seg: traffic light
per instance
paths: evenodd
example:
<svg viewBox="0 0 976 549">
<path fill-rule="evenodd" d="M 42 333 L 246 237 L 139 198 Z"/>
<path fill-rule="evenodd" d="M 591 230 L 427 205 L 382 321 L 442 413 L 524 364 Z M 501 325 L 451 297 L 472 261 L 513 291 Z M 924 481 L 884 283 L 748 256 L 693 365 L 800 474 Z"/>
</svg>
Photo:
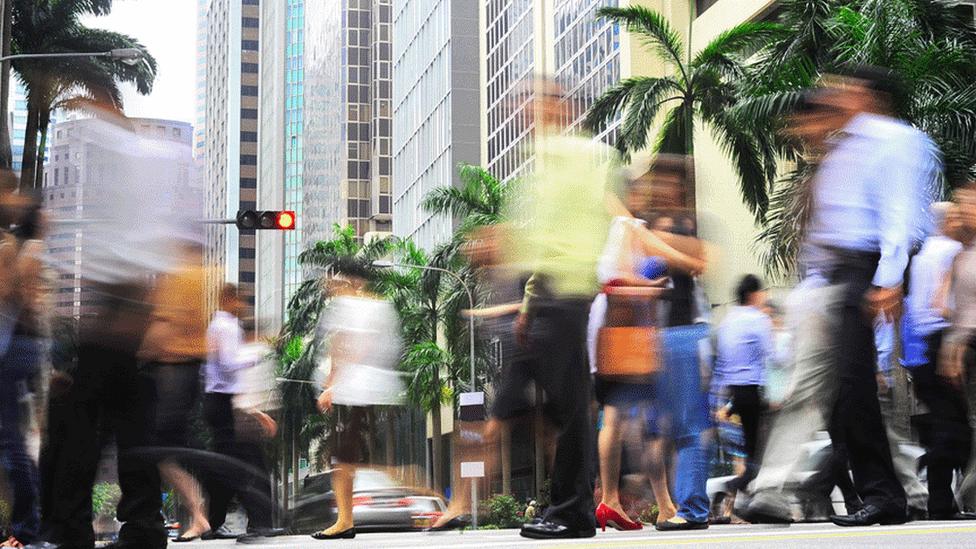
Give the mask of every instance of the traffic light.
<svg viewBox="0 0 976 549">
<path fill-rule="evenodd" d="M 294 230 L 296 223 L 296 216 L 294 211 L 262 210 L 241 210 L 237 212 L 236 221 L 236 225 L 239 229 L 262 230 Z"/>
</svg>

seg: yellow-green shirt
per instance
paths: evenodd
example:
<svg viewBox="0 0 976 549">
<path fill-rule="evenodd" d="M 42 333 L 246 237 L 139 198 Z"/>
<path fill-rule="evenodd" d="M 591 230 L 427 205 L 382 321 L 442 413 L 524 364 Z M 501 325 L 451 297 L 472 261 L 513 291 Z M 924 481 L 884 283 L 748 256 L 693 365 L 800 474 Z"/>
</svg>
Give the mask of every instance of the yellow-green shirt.
<svg viewBox="0 0 976 549">
<path fill-rule="evenodd" d="M 535 151 L 536 171 L 523 181 L 519 201 L 514 204 L 510 216 L 517 231 L 510 250 L 510 260 L 532 273 L 536 287 L 529 286 L 528 293 L 535 291 L 540 280 L 553 297 L 591 298 L 599 289 L 596 272 L 596 266 L 608 234 L 611 218 L 607 210 L 606 196 L 617 168 L 615 151 L 601 142 L 578 136 L 555 135 L 537 139 Z"/>
</svg>

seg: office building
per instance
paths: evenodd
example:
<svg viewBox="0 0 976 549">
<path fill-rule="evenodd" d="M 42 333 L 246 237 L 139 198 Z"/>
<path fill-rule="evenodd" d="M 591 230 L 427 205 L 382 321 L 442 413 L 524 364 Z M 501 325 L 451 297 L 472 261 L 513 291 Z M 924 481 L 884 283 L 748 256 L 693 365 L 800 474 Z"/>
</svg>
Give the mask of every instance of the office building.
<svg viewBox="0 0 976 549">
<path fill-rule="evenodd" d="M 304 59 L 302 147 L 303 168 L 302 211 L 304 218 L 301 233 L 303 247 L 331 237 L 334 224 L 352 227 L 359 239 L 371 232 L 390 232 L 392 221 L 392 0 L 348 0 L 318 4 L 304 13 Z"/>
<path fill-rule="evenodd" d="M 8 125 L 10 136 L 12 160 L 11 167 L 14 172 L 19 175 L 21 171 L 26 132 L 27 118 L 27 106 L 26 91 L 16 76 L 12 74 L 10 80 L 11 84 L 9 102 Z M 64 112 L 56 109 L 52 114 L 49 126 L 49 135 L 58 121 L 64 118 Z M 48 162 L 51 142 L 48 138 L 45 148 L 43 161 Z"/>
<path fill-rule="evenodd" d="M 531 144 L 535 130 L 530 100 L 535 96 L 534 83 L 538 77 L 551 78 L 560 84 L 573 99 L 573 108 L 566 123 L 569 131 L 579 130 L 587 110 L 604 91 L 621 80 L 632 76 L 663 74 L 669 69 L 615 23 L 596 17 L 597 9 L 606 6 L 642 5 L 664 14 L 679 33 L 686 34 L 691 7 L 683 0 L 567 0 L 551 2 L 535 2 L 531 0 L 483 0 L 485 20 L 483 49 L 486 53 L 486 65 L 484 77 L 486 130 L 482 134 L 485 144 L 483 155 L 489 171 L 502 180 L 510 180 L 526 174 L 532 167 Z M 610 123 L 598 137 L 612 144 L 619 119 Z"/>
<path fill-rule="evenodd" d="M 81 276 L 91 268 L 85 262 L 85 224 L 71 224 L 71 219 L 86 219 L 86 206 L 100 201 L 100 193 L 130 186 L 133 166 L 120 162 L 111 147 L 100 146 L 100 140 L 104 138 L 104 122 L 93 119 L 77 119 L 62 122 L 50 130 L 50 159 L 46 165 L 42 195 L 44 206 L 53 218 L 67 222 L 52 223 L 47 241 L 52 263 L 59 266 L 54 292 L 54 312 L 57 317 L 77 318 L 92 311 L 90 289 Z M 158 178 L 149 185 L 154 189 L 167 189 L 163 202 L 154 206 L 161 212 L 182 212 L 198 207 L 202 198 L 193 188 L 192 131 L 190 123 L 166 120 L 133 118 L 129 120 L 134 134 L 151 142 L 171 142 L 180 146 L 167 149 L 166 155 L 158 158 L 150 173 L 141 176 Z"/>
<path fill-rule="evenodd" d="M 477 0 L 405 0 L 395 4 L 393 52 L 393 181 L 394 192 L 393 229 L 398 236 L 410 238 L 421 248 L 428 250 L 451 239 L 455 220 L 448 215 L 431 215 L 420 206 L 424 196 L 433 189 L 450 184 L 460 185 L 457 168 L 460 163 L 480 165 L 480 127 L 479 52 L 479 6 Z"/>
<path fill-rule="evenodd" d="M 257 204 L 259 43 L 261 13 L 259 0 L 210 0 L 207 13 L 206 108 L 205 146 L 206 150 L 205 181 L 207 217 L 214 219 L 233 219 L 239 209 L 255 209 Z M 208 283 L 208 309 L 215 310 L 217 293 L 222 283 L 229 282 L 237 284 L 246 306 L 242 319 L 246 327 L 253 327 L 254 307 L 256 239 L 253 231 L 240 231 L 233 225 L 212 225 L 208 230 L 205 262 L 214 272 Z"/>
</svg>

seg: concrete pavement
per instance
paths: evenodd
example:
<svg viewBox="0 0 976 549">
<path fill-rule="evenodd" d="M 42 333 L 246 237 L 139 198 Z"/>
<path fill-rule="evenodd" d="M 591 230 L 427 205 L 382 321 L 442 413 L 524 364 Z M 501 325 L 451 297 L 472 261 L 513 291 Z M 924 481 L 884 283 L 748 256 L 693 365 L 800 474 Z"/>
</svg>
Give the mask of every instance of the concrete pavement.
<svg viewBox="0 0 976 549">
<path fill-rule="evenodd" d="M 709 530 L 666 534 L 647 529 L 637 532 L 614 532 L 598 533 L 594 539 L 540 542 L 520 538 L 516 530 L 436 533 L 388 533 L 360 534 L 355 540 L 317 541 L 307 536 L 290 536 L 275 539 L 261 545 L 243 545 L 230 541 L 195 542 L 176 545 L 191 549 L 217 549 L 235 547 L 256 547 L 280 549 L 348 548 L 457 549 L 497 549 L 521 547 L 570 547 L 594 549 L 605 548 L 619 549 L 662 546 L 783 549 L 806 547 L 844 548 L 923 548 L 927 549 L 976 547 L 976 522 L 931 522 L 921 521 L 897 526 L 854 528 L 842 528 L 829 524 L 801 524 L 789 526 L 741 525 L 712 526 Z"/>
</svg>

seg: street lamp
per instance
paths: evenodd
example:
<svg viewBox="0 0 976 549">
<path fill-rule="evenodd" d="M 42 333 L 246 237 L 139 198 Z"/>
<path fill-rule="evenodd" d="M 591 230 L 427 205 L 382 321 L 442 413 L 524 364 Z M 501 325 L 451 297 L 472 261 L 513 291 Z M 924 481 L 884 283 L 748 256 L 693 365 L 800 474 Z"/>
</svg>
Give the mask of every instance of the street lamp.
<svg viewBox="0 0 976 549">
<path fill-rule="evenodd" d="M 105 57 L 116 60 L 131 66 L 136 65 L 144 56 L 144 52 L 138 48 L 119 48 L 102 52 L 70 52 L 48 53 L 32 53 L 16 54 L 0 57 L 0 62 L 10 61 L 20 59 L 47 59 L 64 58 L 87 57 Z"/>
<path fill-rule="evenodd" d="M 468 297 L 470 309 L 468 317 L 469 321 L 470 365 L 470 391 L 474 393 L 476 385 L 475 354 L 474 317 L 475 304 L 473 294 L 461 277 L 452 271 L 438 267 L 410 264 L 400 264 L 387 260 L 376 260 L 371 263 L 375 268 L 390 268 L 394 267 L 413 268 L 447 274 L 457 280 L 464 289 Z M 472 519 L 473 528 L 477 528 L 478 502 L 477 478 L 471 478 Z"/>
<path fill-rule="evenodd" d="M 461 277 L 452 271 L 441 268 L 422 265 L 406 264 L 400 264 L 385 260 L 376 260 L 371 263 L 375 268 L 391 268 L 395 267 L 410 268 L 414 268 L 423 270 L 440 272 L 449 275 L 458 281 L 467 294 L 471 313 L 473 313 L 475 308 L 475 303 L 473 295 L 467 285 Z M 470 383 L 470 391 L 475 391 L 476 384 L 475 355 L 474 315 L 469 313 L 468 317 L 469 321 Z"/>
</svg>

